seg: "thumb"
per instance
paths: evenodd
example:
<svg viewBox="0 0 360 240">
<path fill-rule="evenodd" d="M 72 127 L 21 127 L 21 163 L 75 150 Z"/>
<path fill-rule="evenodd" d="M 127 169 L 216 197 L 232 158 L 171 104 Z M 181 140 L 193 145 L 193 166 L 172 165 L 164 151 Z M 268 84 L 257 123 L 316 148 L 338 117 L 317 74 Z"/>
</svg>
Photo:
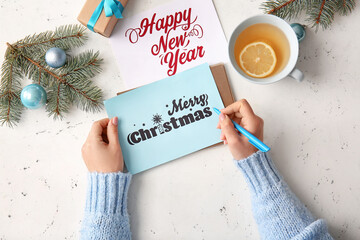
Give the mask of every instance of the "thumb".
<svg viewBox="0 0 360 240">
<path fill-rule="evenodd" d="M 113 117 L 109 122 L 107 128 L 107 136 L 109 141 L 109 145 L 114 145 L 119 144 L 118 131 L 118 117 Z"/>
<path fill-rule="evenodd" d="M 237 145 L 241 140 L 240 136 L 239 135 L 236 131 L 234 126 L 232 122 L 228 116 L 222 113 L 221 113 L 219 117 L 220 119 L 220 124 L 222 133 L 224 134 L 229 146 L 233 145 Z"/>
</svg>

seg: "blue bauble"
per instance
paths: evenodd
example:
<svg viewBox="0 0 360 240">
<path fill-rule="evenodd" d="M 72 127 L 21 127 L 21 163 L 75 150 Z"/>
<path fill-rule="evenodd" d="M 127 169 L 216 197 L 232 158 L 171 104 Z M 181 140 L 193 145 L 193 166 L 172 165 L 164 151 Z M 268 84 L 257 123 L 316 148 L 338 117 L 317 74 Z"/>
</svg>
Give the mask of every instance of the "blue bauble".
<svg viewBox="0 0 360 240">
<path fill-rule="evenodd" d="M 41 107 L 46 104 L 47 99 L 47 95 L 43 87 L 38 84 L 31 84 L 27 86 L 22 89 L 21 96 L 20 96 L 22 104 L 27 108 L 32 109 L 36 109 Z"/>
<path fill-rule="evenodd" d="M 290 25 L 294 31 L 297 37 L 299 42 L 301 42 L 305 37 L 305 29 L 303 25 L 297 23 L 294 23 L 290 24 Z"/>
<path fill-rule="evenodd" d="M 65 64 L 66 60 L 66 54 L 64 50 L 56 47 L 52 47 L 54 48 L 51 48 L 47 51 L 45 56 L 45 60 L 48 65 L 53 68 L 57 68 L 61 67 Z"/>
</svg>

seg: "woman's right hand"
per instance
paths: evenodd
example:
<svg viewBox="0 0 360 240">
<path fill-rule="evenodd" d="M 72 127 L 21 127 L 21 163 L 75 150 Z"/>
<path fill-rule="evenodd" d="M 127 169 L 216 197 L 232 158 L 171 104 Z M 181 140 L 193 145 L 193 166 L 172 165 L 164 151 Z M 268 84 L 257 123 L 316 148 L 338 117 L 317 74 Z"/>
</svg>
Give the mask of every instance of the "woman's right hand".
<svg viewBox="0 0 360 240">
<path fill-rule="evenodd" d="M 259 116 L 255 115 L 251 107 L 248 102 L 244 98 L 232 104 L 221 110 L 221 114 L 219 116 L 219 122 L 217 128 L 221 129 L 221 138 L 224 142 L 224 144 L 228 144 L 230 151 L 235 160 L 240 160 L 245 158 L 249 156 L 258 151 L 258 149 L 251 144 L 246 137 L 239 133 L 236 129 L 231 121 L 231 119 L 236 122 L 263 142 L 263 130 L 264 122 Z"/>
</svg>

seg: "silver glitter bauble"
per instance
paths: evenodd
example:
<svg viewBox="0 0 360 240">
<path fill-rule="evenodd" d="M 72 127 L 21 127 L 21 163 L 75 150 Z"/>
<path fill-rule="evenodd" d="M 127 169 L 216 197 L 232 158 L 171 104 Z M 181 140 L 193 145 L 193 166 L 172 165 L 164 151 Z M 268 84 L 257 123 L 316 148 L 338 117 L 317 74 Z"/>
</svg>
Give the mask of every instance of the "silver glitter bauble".
<svg viewBox="0 0 360 240">
<path fill-rule="evenodd" d="M 64 50 L 56 47 L 52 47 L 54 48 L 51 48 L 47 51 L 45 56 L 45 60 L 48 65 L 53 68 L 57 68 L 61 67 L 65 64 L 66 60 L 66 54 Z"/>
</svg>

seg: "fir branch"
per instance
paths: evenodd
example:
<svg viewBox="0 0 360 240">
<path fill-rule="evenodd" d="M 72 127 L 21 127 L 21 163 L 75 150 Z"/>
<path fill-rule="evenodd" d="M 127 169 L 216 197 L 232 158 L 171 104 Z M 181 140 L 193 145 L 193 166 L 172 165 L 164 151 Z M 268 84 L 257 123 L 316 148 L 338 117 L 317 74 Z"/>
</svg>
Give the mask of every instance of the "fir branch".
<svg viewBox="0 0 360 240">
<path fill-rule="evenodd" d="M 38 68 L 38 70 L 42 70 L 47 73 L 57 81 L 71 88 L 75 93 L 80 95 L 94 104 L 95 109 L 96 109 L 98 104 L 97 101 L 99 101 L 98 97 L 96 94 L 93 98 L 86 90 L 81 90 L 81 87 L 76 87 L 75 84 L 70 83 L 70 81 L 67 81 L 65 77 L 63 77 L 55 72 L 50 70 L 43 66 L 38 62 L 35 61 L 29 57 L 24 55 L 20 55 L 22 57 L 32 64 L 33 65 L 29 65 L 28 71 L 31 72 L 31 68 Z M 30 78 L 34 75 L 29 75 Z"/>
<path fill-rule="evenodd" d="M 66 64 L 61 70 L 62 74 L 59 76 L 63 77 L 67 77 L 71 76 L 77 78 L 90 78 L 94 77 L 96 73 L 100 73 L 101 71 L 100 65 L 102 61 L 103 60 L 99 58 L 99 52 L 94 53 L 90 50 L 83 53 L 80 53 L 79 55 L 68 60 Z"/>
<path fill-rule="evenodd" d="M 328 28 L 332 22 L 333 21 L 336 7 L 336 5 L 335 1 L 331 0 L 314 0 L 311 5 L 311 7 L 308 11 L 308 16 L 309 16 L 307 20 L 312 23 L 312 27 L 315 27 L 317 31 L 319 26 L 320 26 L 324 29 Z"/>
<path fill-rule="evenodd" d="M 75 25 L 58 27 L 55 31 L 48 31 L 38 34 L 31 35 L 13 44 L 7 43 L 8 47 L 5 54 L 5 59 L 2 65 L 2 69 L 0 87 L 0 124 L 6 124 L 13 127 L 19 121 L 23 107 L 20 99 L 21 87 L 20 81 L 22 76 L 26 76 L 42 86 L 47 90 L 48 101 L 46 108 L 50 116 L 61 119 L 64 113 L 68 112 L 73 102 L 80 108 L 86 111 L 97 111 L 102 108 L 102 93 L 101 89 L 94 85 L 90 79 L 101 71 L 100 65 L 102 61 L 99 57 L 99 53 L 90 51 L 82 53 L 75 57 L 67 59 L 67 63 L 59 69 L 55 69 L 48 66 L 45 61 L 45 53 L 51 47 L 59 47 L 63 49 L 82 46 L 86 38 L 83 26 Z"/>
<path fill-rule="evenodd" d="M 83 45 L 85 40 L 87 40 L 85 33 L 86 28 L 80 25 L 64 25 L 66 26 L 61 26 L 55 29 L 55 31 L 47 31 L 39 34 L 35 34 L 31 36 L 30 35 L 12 45 L 18 49 L 24 48 L 28 50 L 32 50 L 31 47 L 37 48 L 41 48 L 43 51 L 51 47 L 57 47 L 61 48 L 65 50 L 75 47 L 79 47 Z"/>
<path fill-rule="evenodd" d="M 290 19 L 297 16 L 299 13 L 307 7 L 306 2 L 307 1 L 301 0 L 278 0 L 274 1 L 268 0 L 261 5 L 261 9 L 262 9 L 266 12 L 264 13 L 272 14 L 285 19 Z"/>
<path fill-rule="evenodd" d="M 53 116 L 54 119 L 62 119 L 64 113 L 68 113 L 69 110 L 71 105 L 71 102 L 68 96 L 69 94 L 69 90 L 60 82 L 56 83 L 58 84 L 54 84 L 49 88 L 47 88 L 48 102 L 46 106 L 46 110 L 49 112 L 48 117 Z"/>
<path fill-rule="evenodd" d="M 5 59 L 2 65 L 1 70 L 0 94 L 0 96 L 4 95 L 1 93 L 10 92 L 15 92 L 21 90 L 21 74 L 19 70 L 14 65 L 15 63 L 13 59 Z"/>
<path fill-rule="evenodd" d="M 26 60 L 30 64 L 26 64 L 26 68 L 25 74 L 30 78 L 32 78 L 34 74 L 33 73 L 34 71 L 38 71 L 42 70 L 54 78 L 58 81 L 66 85 L 67 85 L 79 94 L 83 95 L 83 97 L 84 97 L 92 101 L 92 102 L 96 102 L 96 99 L 92 99 L 91 96 L 86 96 L 86 91 L 82 91 L 66 81 L 66 79 L 64 76 L 65 74 L 61 75 L 54 71 L 50 70 L 46 67 L 40 63 L 27 56 L 23 53 L 19 52 L 18 54 L 21 58 Z M 87 64 L 88 66 L 92 65 L 96 67 L 93 71 L 97 71 L 98 65 L 92 64 Z M 14 47 L 8 43 L 7 43 L 9 47 L 16 51 L 15 47 Z M 92 74 L 89 76 L 93 76 L 92 72 L 88 72 L 87 74 Z M 96 61 L 89 59 L 91 60 L 87 62 L 96 62 Z M 87 54 L 87 56 L 91 56 L 91 54 Z M 81 57 L 85 59 L 84 55 Z M 80 68 L 76 69 L 74 70 L 80 70 Z M 69 76 L 71 73 L 70 71 Z"/>
<path fill-rule="evenodd" d="M 78 108 L 88 112 L 88 111 L 97 112 L 102 109 L 103 105 L 102 104 L 102 93 L 101 89 L 94 85 L 92 83 L 89 79 L 83 79 L 80 81 L 76 79 L 72 78 L 68 80 L 68 83 L 75 87 L 79 89 L 85 89 L 83 90 L 87 93 L 86 95 L 81 92 L 77 91 L 74 90 L 74 88 L 70 88 L 71 93 L 74 97 L 73 99 Z M 91 99 L 86 96 L 91 96 L 92 98 Z"/>
<path fill-rule="evenodd" d="M 3 125 L 5 124 L 12 128 L 20 120 L 21 114 L 23 107 L 20 100 L 21 87 L 20 80 L 20 75 L 18 70 L 14 66 L 14 61 L 6 59 L 3 63 L 1 68 L 2 72 L 1 71 L 0 94 L 0 124 Z"/>
<path fill-rule="evenodd" d="M 262 4 L 260 8 L 264 10 L 265 13 L 272 14 L 280 17 L 284 19 L 291 19 L 297 16 L 301 11 L 305 10 L 308 16 L 307 21 L 317 30 L 320 25 L 324 29 L 330 26 L 334 19 L 334 12 L 339 11 L 341 15 L 346 15 L 350 13 L 355 7 L 355 0 L 268 0 Z"/>
<path fill-rule="evenodd" d="M 41 80 L 41 69 L 39 69 L 38 74 L 38 80 L 39 78 L 38 83 L 40 86 Z"/>
<path fill-rule="evenodd" d="M 4 97 L 0 98 L 0 105 L 1 103 L 0 110 L 0 124 L 1 126 L 6 125 L 10 127 L 15 127 L 20 120 L 21 116 L 21 111 L 23 107 L 19 96 L 20 96 L 20 92 L 9 92 Z"/>
<path fill-rule="evenodd" d="M 342 15 L 347 15 L 351 13 L 351 12 L 355 7 L 355 0 L 337 0 L 336 5 L 336 10 Z"/>
<path fill-rule="evenodd" d="M 67 25 L 63 26 L 57 27 L 54 33 L 54 37 L 60 39 L 54 42 L 55 46 L 63 49 L 69 49 L 75 47 L 79 47 L 83 45 L 84 41 L 88 39 L 87 35 L 85 35 L 86 28 L 80 25 Z M 70 37 L 68 38 L 63 38 L 64 33 L 66 33 L 64 34 Z"/>
</svg>

